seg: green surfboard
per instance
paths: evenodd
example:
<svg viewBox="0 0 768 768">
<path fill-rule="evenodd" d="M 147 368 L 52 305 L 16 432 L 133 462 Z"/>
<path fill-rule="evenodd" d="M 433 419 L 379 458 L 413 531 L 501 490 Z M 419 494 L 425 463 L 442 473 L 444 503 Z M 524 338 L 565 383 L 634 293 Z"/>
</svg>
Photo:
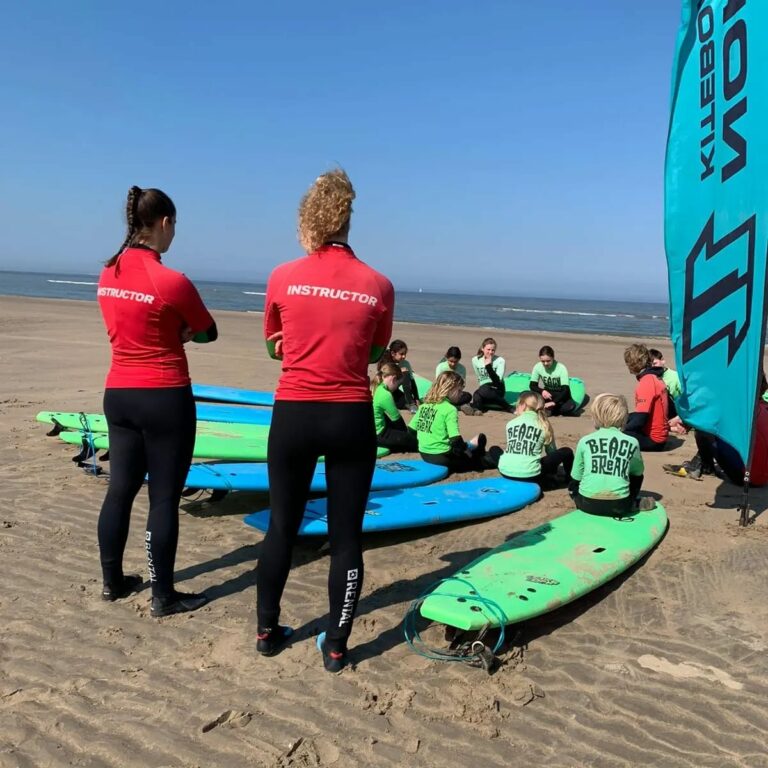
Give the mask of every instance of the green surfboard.
<svg viewBox="0 0 768 768">
<path fill-rule="evenodd" d="M 517 371 L 513 371 L 505 377 L 504 381 L 506 390 L 505 399 L 511 404 L 516 404 L 517 400 L 521 393 L 530 389 L 530 373 Z M 572 398 L 576 403 L 577 407 L 581 407 L 586 395 L 585 383 L 580 378 L 574 377 L 569 377 L 571 393 Z"/>
<path fill-rule="evenodd" d="M 624 572 L 657 544 L 667 530 L 668 520 L 664 508 L 658 504 L 654 509 L 619 518 L 604 517 L 573 511 L 531 530 L 522 533 L 487 553 L 456 573 L 454 577 L 438 585 L 423 601 L 419 610 L 425 618 L 464 630 L 473 630 L 501 624 L 498 614 L 500 608 L 506 620 L 502 623 L 511 624 L 533 618 L 558 608 L 588 593 Z M 494 602 L 490 609 L 483 600 Z"/>
<path fill-rule="evenodd" d="M 235 425 L 210 422 L 199 422 L 194 447 L 193 458 L 202 459 L 219 459 L 227 461 L 266 461 L 267 457 L 268 427 L 259 425 Z M 79 431 L 64 431 L 57 436 L 66 443 L 81 446 L 84 433 Z M 96 450 L 109 450 L 109 442 L 107 434 L 93 432 L 93 445 Z M 379 447 L 376 456 L 381 457 L 389 453 L 388 449 Z"/>
<path fill-rule="evenodd" d="M 512 405 L 516 404 L 521 393 L 530 389 L 530 374 L 525 372 L 513 371 L 504 378 L 505 388 L 505 400 Z M 570 376 L 570 385 L 572 397 L 576 403 L 577 407 L 581 407 L 586 395 L 585 383 L 579 378 Z M 423 399 L 431 385 L 431 381 L 419 375 L 414 375 L 419 397 Z"/>
</svg>

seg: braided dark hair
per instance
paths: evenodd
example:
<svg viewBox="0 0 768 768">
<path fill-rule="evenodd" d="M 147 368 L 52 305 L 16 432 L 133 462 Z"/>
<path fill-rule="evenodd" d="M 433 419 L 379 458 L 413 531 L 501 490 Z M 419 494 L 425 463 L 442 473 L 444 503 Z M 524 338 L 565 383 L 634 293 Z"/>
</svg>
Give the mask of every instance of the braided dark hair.
<svg viewBox="0 0 768 768">
<path fill-rule="evenodd" d="M 132 186 L 128 192 L 126 203 L 127 234 L 117 253 L 106 262 L 107 267 L 113 266 L 124 250 L 137 242 L 140 235 L 147 229 L 151 228 L 158 220 L 166 217 L 173 219 L 176 215 L 175 205 L 168 195 L 158 189 L 151 188 L 143 189 L 137 186 Z"/>
</svg>

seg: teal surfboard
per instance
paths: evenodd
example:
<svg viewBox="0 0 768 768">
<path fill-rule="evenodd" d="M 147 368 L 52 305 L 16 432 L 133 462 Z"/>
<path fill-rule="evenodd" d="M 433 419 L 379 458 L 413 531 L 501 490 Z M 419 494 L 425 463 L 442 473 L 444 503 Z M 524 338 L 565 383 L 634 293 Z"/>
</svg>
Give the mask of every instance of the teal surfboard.
<svg viewBox="0 0 768 768">
<path fill-rule="evenodd" d="M 444 524 L 507 514 L 535 501 L 541 493 L 537 484 L 493 478 L 448 483 L 432 486 L 370 493 L 363 522 L 363 532 L 372 532 Z M 327 499 L 309 500 L 299 531 L 303 536 L 320 536 L 328 534 Z M 270 514 L 269 509 L 249 514 L 243 522 L 263 531 L 267 530 Z"/>
<path fill-rule="evenodd" d="M 201 463 L 191 465 L 186 482 L 186 487 L 212 490 L 265 492 L 269 491 L 268 466 L 263 463 Z M 448 472 L 447 468 L 417 460 L 389 460 L 377 462 L 371 485 L 371 491 L 404 488 L 425 485 L 444 479 Z M 310 486 L 310 492 L 323 492 L 327 490 L 325 465 L 319 463 Z"/>
<path fill-rule="evenodd" d="M 464 630 L 500 625 L 499 609 L 510 624 L 533 618 L 569 603 L 611 580 L 632 566 L 660 541 L 667 529 L 668 521 L 664 508 L 659 504 L 652 510 L 621 518 L 602 517 L 574 511 L 518 535 L 474 561 L 440 584 L 422 602 L 420 612 L 425 618 Z M 493 608 L 488 608 L 482 600 L 493 601 Z"/>
<path fill-rule="evenodd" d="M 212 402 L 271 407 L 274 403 L 274 392 L 234 388 L 214 385 L 192 384 L 192 391 L 195 399 Z"/>
</svg>

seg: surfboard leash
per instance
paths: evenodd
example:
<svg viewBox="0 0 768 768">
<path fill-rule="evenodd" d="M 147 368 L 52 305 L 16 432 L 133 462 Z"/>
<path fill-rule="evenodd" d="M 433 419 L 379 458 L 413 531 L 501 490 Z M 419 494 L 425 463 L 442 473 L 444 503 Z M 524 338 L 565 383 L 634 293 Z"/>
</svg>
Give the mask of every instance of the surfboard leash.
<svg viewBox="0 0 768 768">
<path fill-rule="evenodd" d="M 436 581 L 428 590 L 411 602 L 403 620 L 404 637 L 409 648 L 422 657 L 437 661 L 466 663 L 472 666 L 481 666 L 490 673 L 493 669 L 497 660 L 496 653 L 505 645 L 505 627 L 508 621 L 506 614 L 498 603 L 488 597 L 483 597 L 469 581 L 453 576 Z M 422 603 L 430 596 L 457 599 L 468 602 L 473 602 L 492 615 L 498 620 L 499 636 L 493 648 L 489 648 L 482 640 L 482 631 L 479 639 L 461 644 L 455 649 L 446 651 L 428 646 L 422 639 L 416 623 Z M 461 594 L 449 592 L 433 591 L 447 582 L 457 582 L 469 587 L 473 594 Z"/>
<path fill-rule="evenodd" d="M 102 470 L 97 463 L 96 451 L 94 443 L 94 435 L 87 416 L 84 412 L 80 412 L 79 417 L 81 428 L 81 432 L 83 440 L 87 446 L 87 451 L 88 455 L 86 459 L 78 462 L 78 466 L 84 469 L 95 476 L 101 474 Z M 91 465 L 87 465 L 88 457 L 91 461 Z"/>
</svg>

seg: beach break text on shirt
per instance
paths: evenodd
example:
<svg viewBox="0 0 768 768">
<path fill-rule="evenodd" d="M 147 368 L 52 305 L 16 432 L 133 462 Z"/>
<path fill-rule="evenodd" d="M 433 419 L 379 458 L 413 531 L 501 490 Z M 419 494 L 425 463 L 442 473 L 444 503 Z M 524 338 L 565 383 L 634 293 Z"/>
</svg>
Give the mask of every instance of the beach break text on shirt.
<svg viewBox="0 0 768 768">
<path fill-rule="evenodd" d="M 511 427 L 507 430 L 507 453 L 512 453 L 530 456 L 538 456 L 539 452 L 537 449 L 541 439 L 542 433 L 542 429 L 533 425 L 527 424 L 518 424 Z"/>
<path fill-rule="evenodd" d="M 436 410 L 434 406 L 424 404 L 418 411 L 418 419 L 416 420 L 415 429 L 419 432 L 430 432 L 436 416 Z"/>
<path fill-rule="evenodd" d="M 342 289 L 314 285 L 298 284 L 287 285 L 287 295 L 309 296 L 335 300 L 356 302 L 372 306 L 376 306 L 378 301 L 377 297 L 364 293 Z"/>
<path fill-rule="evenodd" d="M 560 376 L 550 376 L 542 375 L 541 379 L 547 389 L 561 389 L 561 381 Z"/>
<path fill-rule="evenodd" d="M 629 470 L 629 462 L 634 451 L 634 446 L 629 439 L 613 438 L 588 438 L 586 441 L 591 453 L 591 473 L 621 477 L 627 477 Z"/>
</svg>

